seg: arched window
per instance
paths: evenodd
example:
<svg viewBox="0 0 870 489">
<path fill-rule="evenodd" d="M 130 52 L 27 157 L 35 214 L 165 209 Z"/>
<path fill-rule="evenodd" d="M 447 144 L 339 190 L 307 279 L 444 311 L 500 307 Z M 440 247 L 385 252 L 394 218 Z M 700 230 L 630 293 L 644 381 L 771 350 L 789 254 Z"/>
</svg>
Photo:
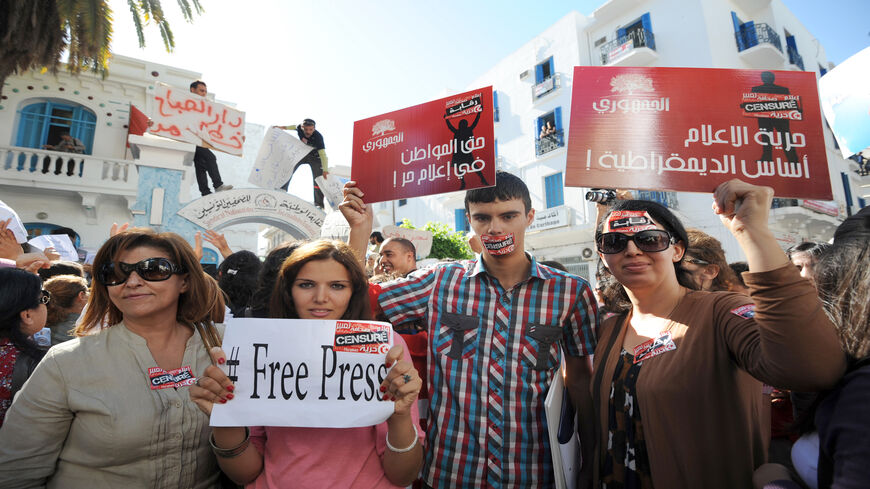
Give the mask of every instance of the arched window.
<svg viewBox="0 0 870 489">
<path fill-rule="evenodd" d="M 64 132 L 69 132 L 71 136 L 80 140 L 85 146 L 85 154 L 92 154 L 96 117 L 94 112 L 82 106 L 69 101 L 54 101 L 50 100 L 30 104 L 22 108 L 19 112 L 19 122 L 15 145 L 23 147 L 40 148 L 46 144 L 56 145 L 61 139 L 60 134 Z"/>
</svg>

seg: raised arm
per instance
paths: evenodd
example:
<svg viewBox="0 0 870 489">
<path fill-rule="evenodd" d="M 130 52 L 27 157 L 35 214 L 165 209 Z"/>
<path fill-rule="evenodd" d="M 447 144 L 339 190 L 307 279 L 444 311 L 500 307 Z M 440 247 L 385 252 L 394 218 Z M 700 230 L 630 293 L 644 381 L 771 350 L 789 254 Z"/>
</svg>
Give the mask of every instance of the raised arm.
<svg viewBox="0 0 870 489">
<path fill-rule="evenodd" d="M 717 307 L 715 323 L 738 365 L 756 378 L 776 387 L 807 391 L 825 390 L 834 386 L 845 370 L 845 360 L 835 328 L 825 313 L 816 291 L 809 281 L 801 277 L 778 244 L 767 224 L 773 193 L 771 188 L 752 185 L 737 179 L 719 185 L 714 194 L 714 210 L 735 237 L 746 255 L 749 269 L 743 276 L 754 304 L 754 313 L 749 315 L 729 296 L 723 296 L 722 304 Z"/>
<path fill-rule="evenodd" d="M 371 206 L 366 205 L 363 199 L 364 193 L 357 186 L 355 181 L 350 181 L 345 184 L 343 191 L 344 199 L 339 205 L 339 209 L 347 221 L 350 227 L 350 232 L 348 242 L 349 246 L 353 249 L 362 266 L 365 267 L 366 253 L 368 240 L 372 230 L 373 220 L 373 212 Z"/>
<path fill-rule="evenodd" d="M 479 122 L 480 118 L 482 112 L 477 112 L 477 113 L 473 122 L 470 127 L 470 130 L 473 130 Z"/>
</svg>

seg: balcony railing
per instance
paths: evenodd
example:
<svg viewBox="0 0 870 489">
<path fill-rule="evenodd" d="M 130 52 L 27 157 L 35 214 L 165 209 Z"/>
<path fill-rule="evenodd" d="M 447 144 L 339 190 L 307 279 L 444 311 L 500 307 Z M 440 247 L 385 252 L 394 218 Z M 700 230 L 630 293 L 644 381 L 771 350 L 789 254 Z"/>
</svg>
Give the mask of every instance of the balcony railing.
<svg viewBox="0 0 870 489">
<path fill-rule="evenodd" d="M 805 70 L 803 61 L 801 56 L 794 47 L 788 47 L 787 51 L 789 59 L 789 63 L 796 66 L 800 68 L 801 72 Z"/>
<path fill-rule="evenodd" d="M 533 101 L 560 88 L 561 84 L 561 77 L 559 73 L 555 73 L 542 81 L 532 86 L 532 97 Z"/>
<path fill-rule="evenodd" d="M 652 191 L 636 191 L 636 198 L 640 200 L 646 200 L 653 201 L 672 209 L 677 209 L 678 205 L 677 194 L 674 192 Z"/>
<path fill-rule="evenodd" d="M 132 161 L 113 159 L 96 156 L 12 146 L 0 146 L 0 183 L 12 185 L 105 193 L 115 195 L 135 196 L 138 184 L 138 175 L 136 166 Z"/>
<path fill-rule="evenodd" d="M 788 198 L 772 198 L 771 209 L 790 207 L 797 207 L 799 204 L 798 199 Z"/>
<path fill-rule="evenodd" d="M 537 157 L 564 146 L 564 135 L 563 130 L 559 129 L 554 133 L 536 139 L 535 148 Z"/>
<path fill-rule="evenodd" d="M 652 32 L 644 29 L 630 31 L 625 35 L 617 38 L 601 45 L 600 50 L 602 65 L 606 65 L 624 56 L 636 48 L 646 47 L 655 50 L 654 36 Z"/>
<path fill-rule="evenodd" d="M 742 26 L 739 32 L 735 32 L 735 38 L 739 52 L 755 46 L 764 43 L 773 45 L 778 50 L 782 53 L 782 46 L 779 36 L 775 30 L 765 23 L 755 23 L 752 27 Z"/>
</svg>

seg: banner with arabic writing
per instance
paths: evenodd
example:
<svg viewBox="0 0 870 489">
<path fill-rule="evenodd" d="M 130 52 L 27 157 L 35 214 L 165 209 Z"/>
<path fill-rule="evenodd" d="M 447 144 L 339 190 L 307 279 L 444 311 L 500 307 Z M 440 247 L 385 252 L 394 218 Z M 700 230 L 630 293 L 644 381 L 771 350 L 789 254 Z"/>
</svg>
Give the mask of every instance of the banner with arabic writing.
<svg viewBox="0 0 870 489">
<path fill-rule="evenodd" d="M 158 83 L 154 91 L 154 110 L 152 117 L 153 123 L 149 130 L 153 134 L 210 148 L 241 157 L 244 133 L 245 113 L 195 94 L 184 88 L 180 88 Z"/>
<path fill-rule="evenodd" d="M 810 72 L 680 68 L 603 67 L 575 67 L 567 157 L 566 186 L 706 192 L 711 192 L 722 182 L 736 178 L 755 184 L 773 187 L 777 196 L 829 200 L 832 196 L 815 74 Z"/>
<path fill-rule="evenodd" d="M 495 162 L 492 93 L 491 87 L 487 87 L 354 122 L 352 162 L 352 179 L 356 181 L 365 194 L 365 200 L 370 203 L 491 186 L 495 184 Z"/>
</svg>

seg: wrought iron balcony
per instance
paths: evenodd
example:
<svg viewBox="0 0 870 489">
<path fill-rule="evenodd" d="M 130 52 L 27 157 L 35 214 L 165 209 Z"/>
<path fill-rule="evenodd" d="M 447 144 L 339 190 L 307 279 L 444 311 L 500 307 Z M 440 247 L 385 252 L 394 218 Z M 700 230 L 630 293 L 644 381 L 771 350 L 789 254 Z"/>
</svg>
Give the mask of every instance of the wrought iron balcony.
<svg viewBox="0 0 870 489">
<path fill-rule="evenodd" d="M 623 36 L 618 37 L 600 46 L 600 52 L 602 65 L 607 65 L 616 61 L 622 58 L 638 48 L 644 47 L 655 50 L 654 36 L 652 32 L 644 29 L 632 31 Z"/>
<path fill-rule="evenodd" d="M 542 81 L 532 86 L 532 97 L 533 101 L 537 100 L 545 95 L 554 91 L 561 87 L 561 77 L 559 73 L 555 73 Z"/>
<path fill-rule="evenodd" d="M 782 52 L 782 45 L 778 33 L 766 23 L 756 23 L 750 28 L 746 28 L 746 24 L 742 27 L 740 32 L 735 32 L 735 38 L 739 52 L 761 44 L 769 44 L 775 47 L 778 51 Z"/>
<path fill-rule="evenodd" d="M 560 129 L 553 133 L 536 139 L 535 148 L 537 157 L 543 155 L 564 146 L 564 132 Z"/>
<path fill-rule="evenodd" d="M 805 70 L 803 61 L 801 56 L 795 48 L 789 47 L 788 46 L 787 50 L 789 61 L 789 63 L 798 67 L 801 71 Z"/>
</svg>

